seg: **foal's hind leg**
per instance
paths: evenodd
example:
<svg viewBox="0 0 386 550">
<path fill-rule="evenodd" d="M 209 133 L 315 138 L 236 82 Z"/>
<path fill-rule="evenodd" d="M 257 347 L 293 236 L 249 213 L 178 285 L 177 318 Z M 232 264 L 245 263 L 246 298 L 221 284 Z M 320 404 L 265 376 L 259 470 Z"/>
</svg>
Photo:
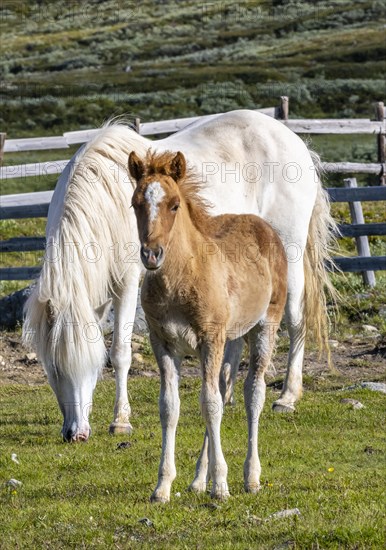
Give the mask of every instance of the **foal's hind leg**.
<svg viewBox="0 0 386 550">
<path fill-rule="evenodd" d="M 234 389 L 244 344 L 244 338 L 239 338 L 226 343 L 220 378 L 220 389 L 223 399 L 224 405 L 230 404 L 234 405 Z"/>
<path fill-rule="evenodd" d="M 305 342 L 305 331 L 303 311 L 304 281 L 304 275 L 303 262 L 289 264 L 288 296 L 286 306 L 286 319 L 290 340 L 290 344 L 287 371 L 282 392 L 278 400 L 274 402 L 273 409 L 277 412 L 293 412 L 295 409 L 295 403 L 301 398 L 302 392 L 302 372 Z"/>
<path fill-rule="evenodd" d="M 129 420 L 131 411 L 128 399 L 127 384 L 128 373 L 131 363 L 131 341 L 137 302 L 139 278 L 140 271 L 136 265 L 132 265 L 129 279 L 127 276 L 125 285 L 113 299 L 114 307 L 114 328 L 113 341 L 110 353 L 110 358 L 112 365 L 115 370 L 116 386 L 116 396 L 114 410 L 114 420 L 110 426 L 110 433 L 131 433 L 132 427 Z"/>
<path fill-rule="evenodd" d="M 276 335 L 283 311 L 276 305 L 271 305 L 268 310 L 266 318 L 257 324 L 249 333 L 250 360 L 248 374 L 244 384 L 244 395 L 248 426 L 248 450 L 246 459 L 244 465 L 244 483 L 246 492 L 256 493 L 259 489 L 261 468 L 258 453 L 258 433 L 259 417 L 264 405 L 266 388 L 265 377 L 265 373 L 270 363 Z"/>
</svg>

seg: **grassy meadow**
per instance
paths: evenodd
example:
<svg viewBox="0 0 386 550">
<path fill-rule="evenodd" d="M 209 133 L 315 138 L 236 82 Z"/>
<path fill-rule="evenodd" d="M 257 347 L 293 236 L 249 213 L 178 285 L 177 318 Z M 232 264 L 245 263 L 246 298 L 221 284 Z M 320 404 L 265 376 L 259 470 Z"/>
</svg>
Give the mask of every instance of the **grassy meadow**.
<svg viewBox="0 0 386 550">
<path fill-rule="evenodd" d="M 357 549 L 383 548 L 385 541 L 385 438 L 381 428 L 384 417 L 384 395 L 366 390 L 336 391 L 332 382 L 314 391 L 306 391 L 295 416 L 278 415 L 269 410 L 277 392 L 268 387 L 266 406 L 261 419 L 259 443 L 262 466 L 262 488 L 258 495 L 246 495 L 243 490 L 242 470 L 247 440 L 241 381 L 237 386 L 237 405 L 225 411 L 222 428 L 223 449 L 228 465 L 231 496 L 226 503 L 216 503 L 206 494 L 198 496 L 185 490 L 193 476 L 204 430 L 198 404 L 199 380 L 192 378 L 181 379 L 181 413 L 177 436 L 176 462 L 178 474 L 172 489 L 171 503 L 167 505 L 150 505 L 149 497 L 156 483 L 161 439 L 157 407 L 158 380 L 138 377 L 129 381 L 134 430 L 129 448 L 117 449 L 117 444 L 129 438 L 123 436 L 111 437 L 106 433 L 114 392 L 113 381 L 98 384 L 92 417 L 93 435 L 87 444 L 74 445 L 62 444 L 59 435 L 60 415 L 53 393 L 46 387 L 0 386 L 0 508 L 0 548 L 192 548 L 327 549 Z M 342 397 L 353 397 L 363 402 L 364 409 L 354 410 L 340 403 Z M 269 517 L 276 512 L 297 507 L 302 515 L 283 518 Z M 6 484 L 11 477 L 23 483 L 14 489 Z M 19 465 L 11 460 L 11 453 L 16 453 Z"/>
</svg>

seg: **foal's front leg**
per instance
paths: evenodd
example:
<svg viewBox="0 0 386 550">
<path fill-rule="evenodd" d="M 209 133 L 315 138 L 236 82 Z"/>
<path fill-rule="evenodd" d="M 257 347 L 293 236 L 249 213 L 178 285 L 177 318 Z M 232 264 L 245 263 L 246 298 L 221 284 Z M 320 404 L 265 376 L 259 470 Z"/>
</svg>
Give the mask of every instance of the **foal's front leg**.
<svg viewBox="0 0 386 550">
<path fill-rule="evenodd" d="M 224 405 L 230 404 L 234 405 L 234 399 L 233 394 L 244 343 L 243 337 L 238 339 L 228 342 L 225 347 L 220 376 L 220 390 Z M 195 492 L 204 492 L 210 479 L 209 468 L 209 441 L 208 430 L 206 430 L 202 449 L 196 467 L 196 472 L 195 477 L 189 488 Z"/>
<path fill-rule="evenodd" d="M 211 493 L 212 498 L 224 499 L 229 496 L 227 481 L 227 466 L 222 452 L 220 434 L 220 429 L 223 410 L 223 402 L 219 387 L 219 378 L 225 338 L 218 337 L 215 342 L 211 342 L 203 346 L 201 351 L 202 359 L 202 388 L 200 397 L 202 413 L 206 423 L 208 436 L 209 450 L 209 474 L 213 482 Z"/>
<path fill-rule="evenodd" d="M 160 371 L 161 383 L 159 402 L 160 417 L 162 429 L 162 451 L 158 474 L 158 483 L 151 497 L 151 502 L 160 502 L 164 503 L 170 500 L 171 485 L 176 476 L 175 459 L 175 439 L 176 429 L 179 417 L 180 403 L 178 388 L 179 369 L 181 360 L 175 357 L 169 353 L 158 338 L 151 334 L 151 341 L 153 350 L 157 360 Z"/>
</svg>

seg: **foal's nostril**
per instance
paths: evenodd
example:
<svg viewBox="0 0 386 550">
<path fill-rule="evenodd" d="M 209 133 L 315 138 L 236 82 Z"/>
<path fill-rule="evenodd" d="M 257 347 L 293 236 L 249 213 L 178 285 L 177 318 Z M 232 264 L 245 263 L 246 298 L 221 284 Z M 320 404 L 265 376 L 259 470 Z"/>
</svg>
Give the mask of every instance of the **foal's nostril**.
<svg viewBox="0 0 386 550">
<path fill-rule="evenodd" d="M 155 268 L 159 267 L 159 264 L 163 256 L 164 250 L 162 246 L 156 247 L 158 248 L 152 249 L 141 245 L 141 250 L 140 252 L 142 261 L 147 268 Z"/>
<path fill-rule="evenodd" d="M 164 250 L 162 246 L 160 246 L 156 255 L 157 261 L 160 261 L 163 255 Z"/>
</svg>

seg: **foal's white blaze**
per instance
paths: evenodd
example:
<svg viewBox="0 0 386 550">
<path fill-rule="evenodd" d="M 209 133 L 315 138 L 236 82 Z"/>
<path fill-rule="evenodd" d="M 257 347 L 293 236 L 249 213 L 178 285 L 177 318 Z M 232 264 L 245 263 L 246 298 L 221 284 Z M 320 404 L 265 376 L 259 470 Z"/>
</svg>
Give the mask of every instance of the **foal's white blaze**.
<svg viewBox="0 0 386 550">
<path fill-rule="evenodd" d="M 165 193 L 161 185 L 157 180 L 148 186 L 144 195 L 144 196 L 150 207 L 150 221 L 152 222 L 156 219 L 158 212 L 158 206 L 161 201 L 165 195 Z"/>
</svg>

